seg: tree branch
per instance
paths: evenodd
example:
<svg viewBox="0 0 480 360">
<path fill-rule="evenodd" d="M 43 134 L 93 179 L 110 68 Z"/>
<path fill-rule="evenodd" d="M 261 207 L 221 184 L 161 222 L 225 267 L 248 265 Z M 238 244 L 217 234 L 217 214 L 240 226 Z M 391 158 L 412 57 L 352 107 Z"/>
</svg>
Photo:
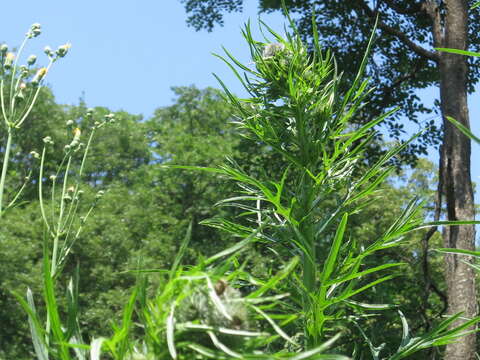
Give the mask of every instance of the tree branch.
<svg viewBox="0 0 480 360">
<path fill-rule="evenodd" d="M 384 3 L 390 8 L 396 12 L 403 15 L 414 15 L 422 11 L 423 10 L 422 5 L 421 3 L 416 3 L 412 4 L 410 8 L 404 8 L 398 5 L 391 0 L 383 0 L 382 2 Z"/>
<path fill-rule="evenodd" d="M 420 56 L 436 62 L 440 61 L 439 60 L 439 55 L 435 52 L 430 51 L 424 48 L 413 41 L 403 32 L 386 24 L 380 20 L 378 22 L 378 28 L 389 34 L 394 36 L 411 50 Z M 370 8 L 365 2 L 364 0 L 357 0 L 360 7 L 366 14 L 370 19 L 374 20 L 378 14 Z"/>
<path fill-rule="evenodd" d="M 422 5 L 422 9 L 428 14 L 432 21 L 433 31 L 434 47 L 444 47 L 444 39 L 443 30 L 440 12 L 439 7 L 436 2 L 430 0 L 426 0 Z"/>
</svg>

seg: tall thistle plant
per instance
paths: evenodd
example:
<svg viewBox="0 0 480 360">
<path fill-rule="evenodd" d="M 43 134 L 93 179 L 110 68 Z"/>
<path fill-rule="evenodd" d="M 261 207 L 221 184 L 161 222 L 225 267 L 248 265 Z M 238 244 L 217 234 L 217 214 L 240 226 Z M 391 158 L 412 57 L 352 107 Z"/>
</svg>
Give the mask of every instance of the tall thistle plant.
<svg viewBox="0 0 480 360">
<path fill-rule="evenodd" d="M 45 229 L 43 247 L 43 301 L 46 307 L 46 314 L 45 319 L 36 309 L 34 297 L 30 289 L 27 290 L 26 300 L 18 294 L 14 294 L 28 315 L 29 323 L 36 356 L 40 359 L 86 359 L 88 346 L 84 343 L 79 324 L 78 301 L 79 291 L 78 287 L 79 277 L 79 268 L 67 283 L 66 306 L 67 314 L 63 320 L 61 316 L 63 311 L 59 305 L 63 301 L 58 298 L 56 292 L 57 282 L 73 246 L 80 235 L 97 202 L 103 196 L 103 191 L 98 191 L 90 205 L 85 206 L 82 176 L 90 147 L 95 134 L 98 129 L 115 121 L 113 114 L 108 114 L 99 120 L 94 120 L 94 109 L 88 109 L 81 124 L 89 127 L 89 133 L 86 142 L 82 142 L 82 132 L 75 121 L 69 119 L 66 124 L 71 136 L 69 141 L 64 147 L 64 156 L 55 173 L 48 176 L 44 173 L 45 163 L 49 147 L 53 144 L 53 140 L 48 136 L 43 139 L 44 144 L 41 154 L 36 154 L 40 161 L 40 168 L 38 182 L 40 210 Z M 49 198 L 45 200 L 43 186 L 46 181 L 51 182 L 51 192 Z"/>
<path fill-rule="evenodd" d="M 70 47 L 70 44 L 59 46 L 55 52 L 49 46 L 45 47 L 44 51 L 48 59 L 47 66 L 36 68 L 37 55 L 31 55 L 25 60 L 25 64 L 20 64 L 27 43 L 32 39 L 38 37 L 41 33 L 41 24 L 35 23 L 30 28 L 26 34 L 22 43 L 16 53 L 10 51 L 7 44 L 0 45 L 0 100 L 1 114 L 6 132 L 6 143 L 4 147 L 4 156 L 0 178 L 0 218 L 8 208 L 12 206 L 19 197 L 29 179 L 27 179 L 23 186 L 7 200 L 4 197 L 8 169 L 14 136 L 18 133 L 34 106 L 41 90 L 42 84 L 53 63 L 66 55 Z M 30 155 L 37 156 L 34 152 Z"/>
<path fill-rule="evenodd" d="M 370 47 L 373 42 L 373 33 L 357 75 L 350 88 L 342 93 L 340 85 L 342 79 L 331 53 L 321 48 L 314 23 L 314 39 L 311 50 L 303 43 L 291 20 L 292 32 L 283 37 L 261 22 L 262 33 L 267 33 L 272 39 L 254 40 L 249 23 L 243 32 L 251 53 L 252 63 L 244 65 L 225 49 L 225 55 L 220 57 L 232 70 L 251 97 L 243 100 L 232 94 L 221 80 L 227 99 L 236 111 L 237 123 L 242 135 L 264 145 L 284 160 L 283 171 L 273 178 L 250 175 L 232 160 L 219 168 L 194 168 L 219 174 L 238 183 L 242 192 L 237 196 L 223 200 L 218 205 L 239 207 L 245 220 L 237 222 L 227 219 L 212 219 L 204 222 L 240 237 L 254 236 L 268 247 L 287 250 L 301 259 L 299 276 L 293 276 L 290 284 L 291 294 L 300 293 L 299 298 L 290 297 L 303 319 L 300 327 L 304 329 L 304 348 L 312 348 L 322 343 L 343 327 L 353 327 L 364 311 L 358 309 L 377 310 L 392 308 L 387 305 L 362 304 L 354 300 L 357 295 L 394 278 L 401 263 L 389 263 L 366 268 L 365 259 L 377 252 L 404 244 L 410 232 L 441 222 L 425 224 L 420 216 L 421 202 L 414 199 L 404 208 L 402 214 L 377 238 L 361 246 L 350 236 L 349 217 L 360 212 L 368 203 L 380 199 L 381 193 L 380 186 L 394 169 L 390 164 L 392 158 L 404 148 L 407 143 L 393 147 L 374 163 L 366 167 L 366 151 L 376 135 L 373 128 L 393 112 L 387 113 L 361 126 L 353 125 L 353 120 L 361 116 L 362 107 L 371 91 L 367 79 L 362 79 Z M 447 319 L 431 332 L 415 338 L 411 338 L 404 315 L 400 313 L 403 329 L 402 341 L 396 353 L 387 355 L 392 359 L 401 359 L 421 349 L 449 343 L 465 333 L 466 329 L 479 319 L 474 319 L 453 330 L 446 330 L 453 320 Z M 380 360 L 380 349 L 370 344 L 373 357 Z M 189 170 L 195 167 L 179 166 Z"/>
<path fill-rule="evenodd" d="M 35 182 L 38 186 L 40 209 L 45 227 L 43 261 L 43 276 L 44 302 L 46 306 L 46 316 L 44 320 L 36 310 L 32 292 L 27 289 L 26 300 L 18 294 L 14 294 L 27 313 L 35 352 L 38 359 L 47 359 L 51 358 L 70 359 L 71 346 L 67 342 L 76 343 L 75 351 L 76 357 L 80 359 L 85 358 L 86 351 L 82 346 L 82 338 L 80 332 L 77 313 L 78 309 L 78 272 L 67 284 L 67 319 L 62 323 L 60 316 L 59 302 L 55 294 L 56 283 L 72 247 L 79 235 L 96 202 L 102 195 L 102 191 L 97 193 L 93 202 L 82 214 L 82 177 L 89 149 L 96 130 L 109 123 L 114 122 L 114 114 L 108 114 L 96 122 L 93 109 L 88 109 L 81 124 L 91 127 L 86 142 L 82 141 L 85 137 L 76 121 L 69 120 L 66 125 L 71 138 L 64 148 L 64 157 L 54 174 L 44 174 L 45 161 L 53 140 L 49 135 L 43 138 L 44 145 L 41 154 L 34 150 L 29 155 L 39 160 L 39 179 L 27 178 L 19 189 L 6 196 L 8 168 L 14 141 L 35 105 L 45 79 L 53 64 L 68 53 L 71 44 L 60 45 L 55 51 L 48 46 L 43 50 L 48 60 L 47 66 L 36 68 L 37 56 L 31 55 L 25 59 L 25 64 L 20 65 L 27 42 L 41 34 L 41 25 L 36 23 L 31 26 L 17 52 L 10 52 L 7 44 L 0 45 L 0 104 L 6 138 L 0 181 L 0 218 L 19 199 L 25 187 Z M 45 182 L 51 182 L 51 195 L 45 200 L 43 186 Z"/>
</svg>

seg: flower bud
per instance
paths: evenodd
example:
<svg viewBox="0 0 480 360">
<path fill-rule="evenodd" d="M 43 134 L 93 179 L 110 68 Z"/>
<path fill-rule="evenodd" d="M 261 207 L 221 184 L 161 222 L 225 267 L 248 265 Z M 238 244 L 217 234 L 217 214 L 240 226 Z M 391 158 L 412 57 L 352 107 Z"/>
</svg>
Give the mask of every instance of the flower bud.
<svg viewBox="0 0 480 360">
<path fill-rule="evenodd" d="M 36 37 L 40 35 L 41 33 L 41 25 L 39 23 L 35 23 L 33 25 L 32 23 L 30 30 L 30 34 L 33 36 L 31 37 Z"/>
<path fill-rule="evenodd" d="M 53 144 L 52 138 L 49 136 L 47 136 L 43 138 L 43 142 L 46 144 Z"/>
<path fill-rule="evenodd" d="M 52 175 L 48 178 L 52 181 L 55 181 L 56 179 L 56 175 Z"/>
<path fill-rule="evenodd" d="M 37 57 L 34 55 L 30 55 L 27 60 L 27 64 L 30 66 L 34 65 L 36 61 Z"/>
<path fill-rule="evenodd" d="M 267 44 L 264 48 L 262 53 L 262 57 L 263 59 L 267 59 L 272 57 L 279 53 L 280 53 L 285 50 L 285 45 L 282 43 L 270 43 L 272 44 Z"/>
<path fill-rule="evenodd" d="M 74 121 L 72 120 L 67 120 L 66 125 L 68 126 L 72 126 L 74 123 Z"/>
<path fill-rule="evenodd" d="M 5 69 L 10 69 L 12 65 L 15 58 L 15 57 L 14 53 L 10 52 L 6 54 L 4 65 Z"/>
<path fill-rule="evenodd" d="M 53 50 L 48 46 L 45 46 L 44 51 L 44 52 L 47 56 L 52 57 L 54 54 Z"/>
<path fill-rule="evenodd" d="M 69 43 L 68 43 L 61 46 L 60 45 L 56 51 L 57 56 L 60 57 L 64 57 L 67 53 L 70 48 L 71 48 L 71 44 Z"/>
<path fill-rule="evenodd" d="M 112 113 L 110 113 L 104 116 L 106 122 L 113 122 L 115 117 L 116 116 Z"/>
<path fill-rule="evenodd" d="M 8 45 L 4 43 L 4 45 L 3 43 L 0 47 L 0 52 L 3 56 L 4 55 L 8 52 Z"/>
<path fill-rule="evenodd" d="M 80 148 L 80 142 L 79 144 L 81 133 L 81 131 L 78 127 L 73 130 L 73 134 L 74 136 L 72 141 L 69 145 L 70 148 L 73 148 L 77 146 L 77 144 Z"/>
<path fill-rule="evenodd" d="M 18 92 L 14 96 L 20 100 L 26 99 L 25 98 L 24 89 L 20 87 Z"/>
<path fill-rule="evenodd" d="M 30 156 L 31 154 L 33 158 L 37 159 L 41 158 L 40 157 L 39 153 L 35 151 L 31 151 L 30 154 Z"/>
<path fill-rule="evenodd" d="M 81 135 L 81 131 L 80 128 L 76 127 L 78 128 L 76 128 L 73 130 L 74 140 L 79 140 Z"/>
<path fill-rule="evenodd" d="M 45 76 L 47 73 L 47 68 L 43 67 L 38 70 L 36 74 L 32 80 L 32 84 L 33 84 L 37 85 Z"/>
</svg>

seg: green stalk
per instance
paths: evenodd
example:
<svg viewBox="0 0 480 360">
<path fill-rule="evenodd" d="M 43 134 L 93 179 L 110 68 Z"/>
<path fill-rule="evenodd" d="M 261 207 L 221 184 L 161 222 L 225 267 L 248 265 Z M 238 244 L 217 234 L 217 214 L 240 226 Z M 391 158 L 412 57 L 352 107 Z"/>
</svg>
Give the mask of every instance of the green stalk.
<svg viewBox="0 0 480 360">
<path fill-rule="evenodd" d="M 30 113 L 33 107 L 36 102 L 38 96 L 41 89 L 41 88 L 40 84 L 36 90 L 36 91 L 32 101 L 30 105 L 26 111 L 21 117 L 17 123 L 16 121 L 15 127 L 18 128 L 21 126 L 26 119 L 27 117 Z M 51 59 L 47 67 L 47 75 L 53 63 L 53 59 L 52 61 Z"/>
<path fill-rule="evenodd" d="M 4 92 L 4 80 L 2 79 L 0 83 L 0 97 L 2 113 L 6 126 L 9 127 L 9 124 L 8 117 L 7 117 L 5 109 L 6 109 L 5 105 Z"/>
<path fill-rule="evenodd" d="M 10 95 L 10 115 L 13 116 L 15 104 L 15 100 L 14 91 L 16 88 L 16 86 L 14 86 L 15 82 L 15 76 L 17 69 L 18 61 L 22 53 L 28 39 L 28 36 L 24 38 L 24 39 L 15 58 L 13 69 L 11 73 Z"/>
<path fill-rule="evenodd" d="M 63 186 L 60 203 L 60 212 L 59 212 L 57 225 L 54 238 L 54 244 L 52 252 L 51 272 L 53 278 L 56 274 L 58 253 L 59 240 L 62 233 L 63 228 L 62 224 L 65 208 L 65 200 L 64 198 L 66 193 L 68 177 L 68 173 L 70 168 L 71 162 L 72 157 L 70 156 L 67 163 L 65 170 L 65 174 L 63 182 Z"/>
<path fill-rule="evenodd" d="M 0 181 L 0 218 L 2 217 L 3 213 L 3 197 L 5 185 L 6 176 L 7 172 L 9 159 L 9 155 L 11 150 L 12 134 L 12 130 L 9 126 L 8 131 L 7 143 L 6 145 L 2 170 Z"/>
<path fill-rule="evenodd" d="M 43 178 L 44 164 L 46 149 L 44 145 L 42 152 L 40 167 L 39 172 L 38 186 L 39 196 L 40 212 L 41 210 L 42 217 L 49 233 L 51 233 L 50 229 L 50 225 L 47 219 L 43 200 Z"/>
</svg>

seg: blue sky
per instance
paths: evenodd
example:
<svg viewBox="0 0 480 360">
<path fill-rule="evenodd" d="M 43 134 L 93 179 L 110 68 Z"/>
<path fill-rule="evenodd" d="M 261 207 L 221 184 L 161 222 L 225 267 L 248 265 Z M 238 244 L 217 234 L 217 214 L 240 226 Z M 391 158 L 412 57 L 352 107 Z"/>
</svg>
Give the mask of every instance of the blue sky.
<svg viewBox="0 0 480 360">
<path fill-rule="evenodd" d="M 113 110 L 123 110 L 136 114 L 142 114 L 148 118 L 156 108 L 171 104 L 173 95 L 169 87 L 195 84 L 200 88 L 218 85 L 211 73 L 219 75 L 234 92 L 241 93 L 241 87 L 228 68 L 211 53 L 222 53 L 221 46 L 225 46 L 243 62 L 249 62 L 248 50 L 239 31 L 248 18 L 257 21 L 257 0 L 246 0 L 244 14 L 228 14 L 225 19 L 225 27 L 215 29 L 212 33 L 195 31 L 185 25 L 186 15 L 180 0 L 143 0 L 133 1 L 121 0 L 73 1 L 45 0 L 23 0 L 20 6 L 13 2 L 5 2 L 2 6 L 3 17 L 0 26 L 0 41 L 5 41 L 11 46 L 18 46 L 32 22 L 42 23 L 42 35 L 32 41 L 25 54 L 35 53 L 44 59 L 42 49 L 46 44 L 53 48 L 70 41 L 72 47 L 68 56 L 57 63 L 48 76 L 48 81 L 59 103 L 66 104 L 77 104 L 80 97 L 84 98 L 89 106 L 106 106 Z M 480 86 L 477 92 L 469 98 L 471 120 L 475 133 L 480 134 L 479 112 L 480 102 Z M 473 144 L 472 169 L 473 180 L 480 183 L 479 145 Z M 270 26 L 281 32 L 284 21 L 280 13 L 261 15 Z M 430 104 L 438 94 L 438 89 L 430 89 L 419 93 Z"/>
</svg>

